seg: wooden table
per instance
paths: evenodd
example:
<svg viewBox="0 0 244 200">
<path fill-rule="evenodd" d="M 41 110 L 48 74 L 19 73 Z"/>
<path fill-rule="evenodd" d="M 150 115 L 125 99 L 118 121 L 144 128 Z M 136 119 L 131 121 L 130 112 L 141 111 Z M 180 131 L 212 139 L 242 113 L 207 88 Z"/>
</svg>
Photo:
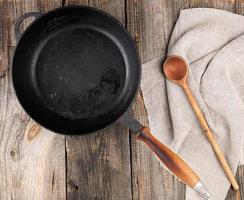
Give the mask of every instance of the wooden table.
<svg viewBox="0 0 244 200">
<path fill-rule="evenodd" d="M 7 200 L 101 200 L 179 200 L 184 199 L 185 186 L 161 168 L 151 152 L 141 143 L 135 140 L 134 136 L 129 134 L 128 128 L 118 125 L 93 134 L 76 137 L 67 137 L 49 132 L 32 121 L 22 109 L 16 99 L 11 83 L 11 77 L 9 71 L 4 68 L 0 68 L 0 200 Z M 126 26 L 133 36 L 138 46 L 143 63 L 153 58 L 165 53 L 170 34 L 177 18 L 180 9 L 192 7 L 211 7 L 225 9 L 240 14 L 244 14 L 244 3 L 233 0 L 200 0 L 196 1 L 184 0 L 34 0 L 0 0 L 0 49 L 7 56 L 10 67 L 12 57 L 16 44 L 13 27 L 16 19 L 24 13 L 32 11 L 44 12 L 65 5 L 90 5 L 101 9 L 113 15 Z M 142 97 L 139 93 L 133 108 L 138 119 L 143 123 L 147 123 L 147 116 Z M 237 176 L 241 185 L 242 196 L 244 200 L 244 167 L 240 167 Z M 227 198 L 229 200 L 234 199 L 234 194 L 230 191 Z M 24 22 L 24 28 L 30 23 L 30 19 Z"/>
</svg>

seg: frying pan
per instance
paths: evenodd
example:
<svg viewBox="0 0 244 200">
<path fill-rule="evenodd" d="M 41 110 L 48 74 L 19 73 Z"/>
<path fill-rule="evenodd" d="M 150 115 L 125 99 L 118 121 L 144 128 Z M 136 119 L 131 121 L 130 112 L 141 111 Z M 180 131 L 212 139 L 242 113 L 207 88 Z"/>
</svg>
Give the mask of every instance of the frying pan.
<svg viewBox="0 0 244 200">
<path fill-rule="evenodd" d="M 53 10 L 44 14 L 34 13 L 26 13 L 17 20 L 15 30 L 18 43 L 14 55 L 12 65 L 12 75 L 13 85 L 18 99 L 24 110 L 37 122 L 44 127 L 58 133 L 69 135 L 75 134 L 79 135 L 97 131 L 117 122 L 126 124 L 133 132 L 137 133 L 137 138 L 145 142 L 174 174 L 191 187 L 195 187 L 199 182 L 199 178 L 187 164 L 183 160 L 167 147 L 154 138 L 147 127 L 142 126 L 138 121 L 134 119 L 130 111 L 130 106 L 138 89 L 140 82 L 141 69 L 139 57 L 133 39 L 125 28 L 116 19 L 102 11 L 88 7 L 77 7 L 64 7 Z M 21 34 L 19 30 L 23 20 L 30 16 L 35 17 L 35 21 Z"/>
</svg>

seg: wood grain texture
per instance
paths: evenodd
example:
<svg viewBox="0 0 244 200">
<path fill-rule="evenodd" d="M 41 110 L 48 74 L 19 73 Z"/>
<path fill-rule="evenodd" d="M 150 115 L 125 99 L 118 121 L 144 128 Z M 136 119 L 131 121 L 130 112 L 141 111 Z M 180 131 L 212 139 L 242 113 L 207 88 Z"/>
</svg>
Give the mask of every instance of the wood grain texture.
<svg viewBox="0 0 244 200">
<path fill-rule="evenodd" d="M 162 168 L 150 149 L 144 144 L 140 142 L 138 142 L 135 136 L 131 135 L 132 168 L 132 174 L 133 200 L 173 200 L 184 199 L 185 192 L 185 188 L 184 184 L 180 183 L 177 179 Z M 141 94 L 139 93 L 134 104 L 133 109 L 135 113 L 136 117 L 140 122 L 144 124 L 148 124 L 146 117 L 146 113 L 145 109 L 143 105 L 143 100 Z"/>
<path fill-rule="evenodd" d="M 235 13 L 242 15 L 244 15 L 244 1 L 242 0 L 236 0 L 235 11 Z"/>
<path fill-rule="evenodd" d="M 20 106 L 15 96 L 11 83 L 11 77 L 9 71 L 5 75 L 0 78 L 0 166 L 0 200 L 40 200 L 65 199 L 66 195 L 65 182 L 65 146 L 64 137 L 52 133 L 40 127 L 30 119 Z M 30 1 L 26 0 L 18 1 L 0 0 L 0 49 L 7 55 L 9 65 L 10 65 L 16 43 L 13 28 L 15 20 L 22 14 L 26 12 L 35 11 L 43 12 L 61 5 L 61 1 Z M 25 22 L 25 26 L 30 22 Z"/>
<path fill-rule="evenodd" d="M 95 199 L 108 200 L 116 200 L 131 199 L 131 191 L 130 162 L 128 153 L 129 151 L 128 137 L 127 129 L 119 126 L 114 126 L 108 129 L 88 135 L 67 138 L 67 200 L 80 199 L 84 199 L 91 200 Z M 118 137 L 119 134 L 122 137 Z"/>
<path fill-rule="evenodd" d="M 241 198 L 241 200 L 244 199 L 244 166 L 239 166 L 237 172 L 237 180 L 240 186 Z M 235 193 L 233 189 L 230 188 L 228 194 L 226 198 L 226 200 L 235 200 L 236 193 Z"/>
<path fill-rule="evenodd" d="M 0 6 L 1 4 L 0 10 L 1 8 L 0 15 L 0 36 L 1 34 L 0 41 L 0 78 L 3 78 L 6 74 L 8 70 L 9 65 L 8 64 L 8 59 L 7 52 L 8 54 L 7 43 L 7 38 L 8 34 L 7 33 L 9 21 L 9 18 L 6 12 L 7 8 L 7 3 L 1 2 Z"/>
<path fill-rule="evenodd" d="M 141 57 L 142 62 L 148 61 L 158 56 L 166 54 L 166 48 L 172 30 L 178 15 L 179 8 L 186 6 L 189 2 L 179 1 L 167 1 L 157 0 L 153 1 L 141 0 L 136 0 L 132 1 L 127 1 L 127 23 L 128 29 L 132 34 L 137 42 Z M 138 200 L 163 200 L 161 199 L 169 200 L 184 199 L 184 190 L 185 186 L 179 182 L 171 175 L 163 169 L 161 167 L 151 151 L 143 144 L 136 141 L 136 138 L 132 135 L 131 139 L 132 165 L 132 173 L 133 199 Z M 144 106 L 142 95 L 139 93 L 133 108 L 137 119 L 142 123 L 146 125 L 148 124 L 146 110 Z"/>
<path fill-rule="evenodd" d="M 94 134 L 78 137 L 66 137 L 66 143 L 64 137 L 50 132 L 42 128 L 30 119 L 22 109 L 17 101 L 13 91 L 8 70 L 16 43 L 14 32 L 14 23 L 21 14 L 31 11 L 45 12 L 66 3 L 66 5 L 88 5 L 97 7 L 113 15 L 126 25 L 137 43 L 143 63 L 161 55 L 166 55 L 166 50 L 170 35 L 181 9 L 192 7 L 212 7 L 226 10 L 244 15 L 244 4 L 243 0 L 186 0 L 177 0 L 171 1 L 163 0 L 54 0 L 0 0 L 0 53 L 7 57 L 7 61 L 0 69 L 0 200 L 74 200 L 78 199 L 125 200 L 185 200 L 185 186 L 165 170 L 161 168 L 158 162 L 151 151 L 133 135 L 129 136 L 128 129 L 119 125 L 115 125 L 109 128 Z M 148 126 L 147 115 L 142 96 L 139 91 L 133 109 L 137 119 Z M 242 198 L 244 200 L 244 166 L 240 166 L 237 175 L 241 190 Z M 226 200 L 235 200 L 235 195 L 231 189 Z M 22 31 L 33 19 L 24 20 Z M 64 161 L 67 156 L 67 163 Z"/>
<path fill-rule="evenodd" d="M 129 134 L 128 129 L 119 125 L 113 125 L 113 126 L 104 130 L 92 134 L 76 137 L 66 137 L 67 159 L 67 200 L 81 199 L 88 200 L 128 200 L 132 199 L 131 184 L 130 155 Z M 96 7 L 105 11 L 111 14 L 124 24 L 125 20 L 124 9 L 125 1 L 109 0 L 81 1 L 67 0 L 65 5 L 88 5 Z"/>
</svg>

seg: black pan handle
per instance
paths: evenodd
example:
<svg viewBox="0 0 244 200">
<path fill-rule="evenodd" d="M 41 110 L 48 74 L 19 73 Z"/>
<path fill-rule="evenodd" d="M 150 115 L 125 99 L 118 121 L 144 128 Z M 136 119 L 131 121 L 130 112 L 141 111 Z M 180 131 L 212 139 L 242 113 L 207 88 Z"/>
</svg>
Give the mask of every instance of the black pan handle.
<svg viewBox="0 0 244 200">
<path fill-rule="evenodd" d="M 19 41 L 20 38 L 22 34 L 19 29 L 21 24 L 25 19 L 29 17 L 33 17 L 37 18 L 42 14 L 40 13 L 34 12 L 31 12 L 23 14 L 16 22 L 15 25 L 15 33 L 17 41 Z"/>
</svg>

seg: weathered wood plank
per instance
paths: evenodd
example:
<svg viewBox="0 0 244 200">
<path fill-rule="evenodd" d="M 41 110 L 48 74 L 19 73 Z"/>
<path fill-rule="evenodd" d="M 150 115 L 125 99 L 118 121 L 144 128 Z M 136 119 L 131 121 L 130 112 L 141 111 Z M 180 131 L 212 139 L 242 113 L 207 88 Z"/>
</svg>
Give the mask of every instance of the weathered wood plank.
<svg viewBox="0 0 244 200">
<path fill-rule="evenodd" d="M 0 199 L 7 200 L 25 200 L 66 199 L 65 168 L 65 142 L 63 136 L 59 136 L 42 128 L 30 119 L 20 106 L 15 96 L 12 86 L 10 73 L 8 73 L 0 79 L 0 167 Z M 13 29 L 13 25 L 16 19 L 23 13 L 33 11 L 45 11 L 61 5 L 61 0 L 51 1 L 30 1 L 26 0 L 20 1 L 10 1 L 0 0 L 0 14 L 1 18 L 0 31 L 0 49 L 7 55 L 9 63 L 11 63 L 12 56 L 15 44 L 16 44 Z"/>
<path fill-rule="evenodd" d="M 241 199 L 244 199 L 244 166 L 239 166 L 237 172 L 236 177 L 237 175 L 237 180 L 239 184 L 240 188 L 241 195 Z M 236 200 L 236 194 L 234 190 L 230 188 L 228 194 L 226 198 L 226 200 Z"/>
<path fill-rule="evenodd" d="M 237 14 L 244 15 L 244 1 L 242 0 L 236 0 L 235 10 Z"/>
<path fill-rule="evenodd" d="M 67 137 L 67 181 L 68 199 L 154 199 L 184 199 L 184 186 L 164 170 L 160 168 L 158 163 L 151 153 L 144 144 L 137 142 L 133 136 L 131 137 L 132 169 L 132 192 L 131 188 L 130 154 L 128 129 L 118 126 L 114 126 L 108 129 L 92 135 L 77 137 Z M 1 158 L 0 163 L 0 199 L 45 199 L 65 199 L 65 175 L 64 138 L 51 133 L 41 128 L 28 118 L 16 101 L 10 82 L 10 77 L 8 73 L 0 79 L 0 154 Z M 185 0 L 171 1 L 158 0 L 153 2 L 142 0 L 128 1 L 127 0 L 127 25 L 138 44 L 143 63 L 159 55 L 164 54 L 174 24 L 181 8 L 194 7 L 216 7 L 243 14 L 243 3 L 237 1 L 236 5 L 221 1 L 189 1 Z M 12 46 L 16 45 L 12 24 L 16 18 L 26 11 L 46 11 L 57 6 L 61 5 L 61 1 L 8 1 L 0 0 L 0 50 L 4 52 L 10 61 L 13 51 Z M 124 14 L 124 2 L 101 0 L 90 1 L 86 0 L 68 0 L 67 4 L 84 4 L 98 7 L 117 17 L 122 23 L 126 22 Z M 139 93 L 134 106 L 134 110 L 138 119 L 147 125 L 146 111 L 143 104 L 143 98 Z M 244 171 L 242 166 L 237 173 L 243 195 L 244 181 Z M 226 199 L 234 199 L 234 195 L 231 191 Z M 29 23 L 30 19 L 25 21 L 24 26 Z"/>
<path fill-rule="evenodd" d="M 240 188 L 241 195 L 241 199 L 244 199 L 244 166 L 239 166 L 237 173 L 237 178 Z M 236 0 L 235 9 L 235 13 L 242 15 L 244 15 L 244 4 L 243 0 Z M 226 200 L 235 200 L 236 196 L 235 191 L 234 193 L 232 189 L 230 189 L 226 198 Z"/>
<path fill-rule="evenodd" d="M 165 1 L 159 0 L 155 1 L 137 0 L 132 1 L 127 1 L 127 23 L 129 31 L 131 32 L 138 44 L 142 62 L 148 61 L 158 56 L 166 54 L 166 49 L 172 29 L 177 18 L 180 8 L 185 7 L 190 3 L 186 1 Z M 184 199 L 184 185 L 176 180 L 173 176 L 161 168 L 158 162 L 151 152 L 144 144 L 140 143 L 132 135 L 131 140 L 132 164 L 132 172 L 133 200 L 140 200 L 144 199 L 151 200 L 163 200 L 161 199 L 169 200 Z M 147 124 L 147 115 L 142 96 L 139 94 L 134 105 L 134 109 L 136 116 L 142 123 Z"/>
<path fill-rule="evenodd" d="M 67 200 L 82 199 L 91 200 L 95 199 L 104 200 L 128 200 L 132 199 L 131 188 L 130 156 L 129 136 L 128 129 L 119 125 L 113 125 L 113 126 L 99 132 L 87 135 L 74 137 L 66 137 L 67 159 Z M 95 0 L 93 1 L 67 0 L 65 5 L 88 5 L 99 8 L 115 16 L 119 21 L 123 23 L 125 22 L 124 7 L 124 1 L 110 0 Z"/>
<path fill-rule="evenodd" d="M 8 60 L 7 51 L 8 51 L 7 47 L 8 29 L 8 24 L 10 24 L 9 18 L 7 12 L 7 6 L 8 6 L 6 2 L 2 2 L 0 1 L 1 2 L 0 5 L 1 6 L 0 9 L 0 43 L 0 78 L 4 77 L 5 76 L 8 69 Z"/>
<path fill-rule="evenodd" d="M 187 7 L 193 8 L 198 7 L 202 7 L 213 8 L 225 10 L 232 12 L 234 11 L 235 7 L 235 0 L 191 0 L 193 1 L 189 1 L 189 6 Z"/>
<path fill-rule="evenodd" d="M 144 144 L 137 141 L 134 135 L 131 136 L 132 168 L 133 200 L 142 200 L 146 199 L 151 200 L 169 200 L 167 199 L 173 200 L 184 199 L 185 192 L 185 186 L 181 183 L 174 177 L 165 170 L 161 168 L 161 167 L 153 154 Z M 136 99 L 133 109 L 136 115 L 136 118 L 144 124 L 148 124 L 146 117 L 146 113 L 145 109 L 143 105 L 143 100 L 140 94 L 139 94 Z"/>
</svg>

